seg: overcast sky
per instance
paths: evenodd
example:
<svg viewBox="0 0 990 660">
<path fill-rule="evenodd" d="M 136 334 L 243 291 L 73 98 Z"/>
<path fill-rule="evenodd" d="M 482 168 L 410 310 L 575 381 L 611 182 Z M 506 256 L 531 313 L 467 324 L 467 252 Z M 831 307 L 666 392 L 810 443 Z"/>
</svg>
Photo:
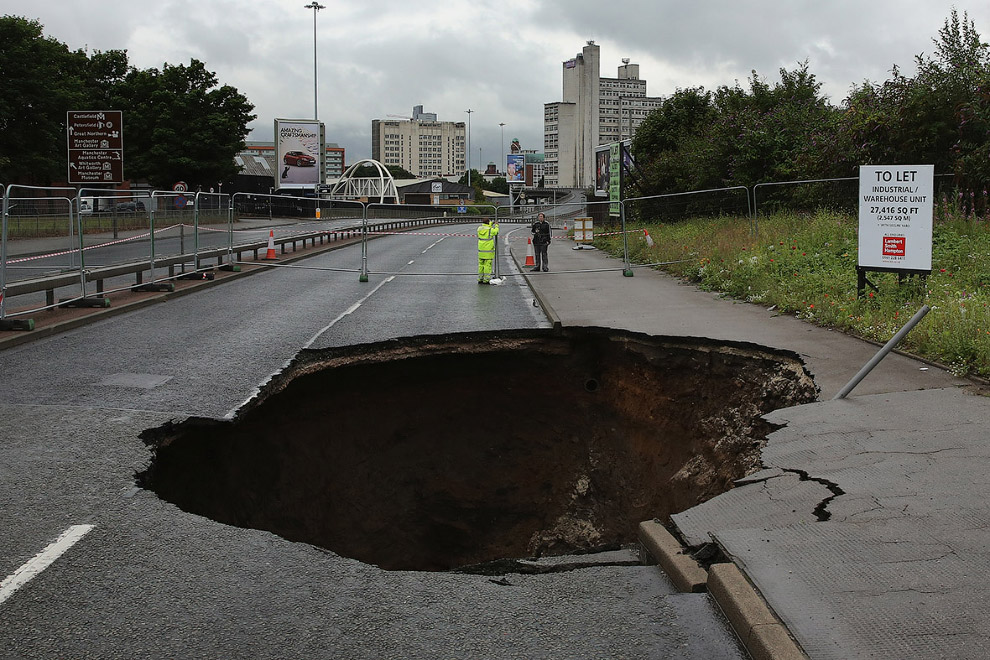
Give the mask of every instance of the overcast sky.
<svg viewBox="0 0 990 660">
<path fill-rule="evenodd" d="M 841 103 L 854 83 L 885 81 L 895 63 L 905 75 L 913 75 L 915 55 L 932 53 L 934 41 L 953 7 L 970 17 L 984 40 L 990 39 L 990 4 L 986 0 L 954 2 L 938 0 L 558 0 L 445 0 L 439 3 L 419 3 L 406 0 L 319 0 L 325 7 L 317 16 L 319 118 L 327 125 L 327 140 L 345 146 L 348 164 L 371 155 L 371 119 L 410 114 L 415 104 L 447 121 L 471 120 L 472 165 L 495 160 L 505 144 L 518 137 L 524 149 L 542 150 L 543 103 L 561 100 L 561 63 L 578 53 L 589 39 L 601 46 L 601 75 L 614 78 L 623 57 L 639 64 L 650 96 L 666 96 L 682 87 L 744 84 L 754 69 L 771 83 L 779 79 L 779 68 L 793 69 L 805 59 L 834 105 Z M 272 140 L 274 118 L 311 118 L 313 114 L 313 9 L 306 9 L 307 0 L 4 0 L 0 12 L 39 20 L 47 34 L 74 49 L 102 50 L 127 49 L 131 65 L 148 68 L 200 59 L 225 84 L 234 86 L 256 106 L 250 139 Z"/>
</svg>

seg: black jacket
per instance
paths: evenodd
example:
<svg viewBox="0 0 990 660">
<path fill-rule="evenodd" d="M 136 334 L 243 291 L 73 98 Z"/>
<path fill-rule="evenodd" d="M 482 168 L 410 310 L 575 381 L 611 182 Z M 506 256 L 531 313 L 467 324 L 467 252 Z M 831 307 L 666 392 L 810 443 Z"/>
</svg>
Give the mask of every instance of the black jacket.
<svg viewBox="0 0 990 660">
<path fill-rule="evenodd" d="M 551 228 L 548 222 L 544 220 L 545 221 L 537 221 L 532 225 L 533 243 L 539 245 L 550 244 L 551 240 Z"/>
</svg>

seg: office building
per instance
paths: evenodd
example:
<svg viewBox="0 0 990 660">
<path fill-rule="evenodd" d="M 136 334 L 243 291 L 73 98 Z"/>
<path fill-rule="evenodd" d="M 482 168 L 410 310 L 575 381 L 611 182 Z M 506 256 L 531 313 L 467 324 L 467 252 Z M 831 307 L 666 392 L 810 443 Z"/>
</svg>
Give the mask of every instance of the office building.
<svg viewBox="0 0 990 660">
<path fill-rule="evenodd" d="M 438 121 L 435 113 L 424 113 L 421 106 L 416 106 L 410 118 L 378 119 L 372 120 L 372 158 L 388 166 L 400 166 L 420 178 L 458 176 L 465 172 L 466 134 L 465 122 Z"/>
<path fill-rule="evenodd" d="M 547 187 L 589 188 L 594 183 L 594 150 L 596 146 L 629 139 L 651 110 L 661 105 L 662 99 L 658 97 L 647 97 L 647 82 L 639 77 L 639 66 L 623 59 L 616 78 L 601 78 L 600 73 L 600 48 L 590 40 L 579 55 L 562 63 L 563 94 L 560 102 L 546 103 L 544 107 L 544 125 L 545 183 Z"/>
</svg>

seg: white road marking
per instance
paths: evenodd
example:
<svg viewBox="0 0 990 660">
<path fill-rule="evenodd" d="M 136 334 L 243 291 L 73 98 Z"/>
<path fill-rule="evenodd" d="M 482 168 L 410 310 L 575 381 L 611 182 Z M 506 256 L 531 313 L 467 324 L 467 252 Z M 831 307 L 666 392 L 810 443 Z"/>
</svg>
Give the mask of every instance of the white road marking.
<svg viewBox="0 0 990 660">
<path fill-rule="evenodd" d="M 437 245 L 444 240 L 445 240 L 446 237 L 442 238 L 441 238 L 425 248 L 426 249 L 422 250 L 421 254 L 424 254 L 429 250 Z"/>
<path fill-rule="evenodd" d="M 27 562 L 0 583 L 0 605 L 21 587 L 43 571 L 95 527 L 92 525 L 75 525 L 70 527 L 65 531 L 53 542 L 32 559 Z"/>
<path fill-rule="evenodd" d="M 390 276 L 381 282 L 362 298 L 333 320 L 326 326 L 318 332 L 307 342 L 303 346 L 303 348 L 308 348 L 323 334 L 341 320 L 355 311 L 368 299 L 378 291 L 381 287 L 395 279 L 395 276 Z"/>
<path fill-rule="evenodd" d="M 302 349 L 307 349 L 323 334 L 331 328 L 337 323 L 358 309 L 364 302 L 378 291 L 381 287 L 395 279 L 395 276 L 390 276 L 375 286 L 372 290 L 342 313 L 335 318 L 326 326 L 320 330 L 310 339 L 303 345 Z M 248 397 L 237 406 L 229 411 L 224 415 L 224 419 L 232 419 L 238 410 L 242 408 L 249 402 L 259 393 L 266 383 L 270 382 L 274 376 L 282 372 L 290 365 L 294 357 L 285 361 L 281 368 L 269 375 L 267 379 L 260 385 L 254 388 Z"/>
</svg>

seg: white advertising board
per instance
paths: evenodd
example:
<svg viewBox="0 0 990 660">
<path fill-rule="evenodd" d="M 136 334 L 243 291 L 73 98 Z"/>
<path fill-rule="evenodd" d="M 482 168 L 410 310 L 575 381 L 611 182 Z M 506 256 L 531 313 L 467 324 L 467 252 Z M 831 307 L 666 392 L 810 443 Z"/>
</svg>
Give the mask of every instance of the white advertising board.
<svg viewBox="0 0 990 660">
<path fill-rule="evenodd" d="M 934 165 L 897 165 L 893 166 L 860 166 L 859 181 L 859 242 L 858 263 L 860 267 L 890 270 L 931 271 L 934 186 Z"/>
<path fill-rule="evenodd" d="M 275 179 L 275 188 L 312 188 L 325 182 L 324 135 L 323 124 L 316 120 L 275 119 L 275 143 L 277 173 Z"/>
</svg>

